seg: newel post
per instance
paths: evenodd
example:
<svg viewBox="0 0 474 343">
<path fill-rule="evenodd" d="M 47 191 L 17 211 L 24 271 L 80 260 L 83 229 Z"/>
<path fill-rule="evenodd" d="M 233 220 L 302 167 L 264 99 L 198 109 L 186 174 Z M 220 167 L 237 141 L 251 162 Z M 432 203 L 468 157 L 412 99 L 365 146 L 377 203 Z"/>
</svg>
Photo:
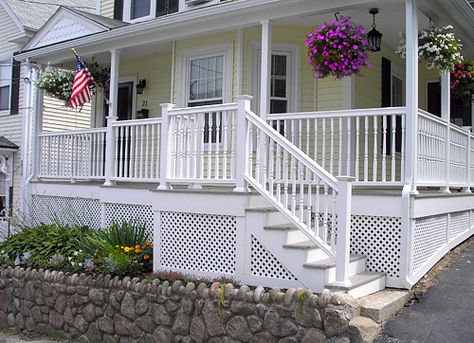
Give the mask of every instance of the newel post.
<svg viewBox="0 0 474 343">
<path fill-rule="evenodd" d="M 164 103 L 160 105 L 162 109 L 161 124 L 161 131 L 160 154 L 160 183 L 157 189 L 160 190 L 168 190 L 173 189 L 167 181 L 168 171 L 168 161 L 170 156 L 169 151 L 169 113 L 176 105 L 169 103 Z"/>
<path fill-rule="evenodd" d="M 237 110 L 235 122 L 236 128 L 236 132 L 235 147 L 232 148 L 235 149 L 235 173 L 236 185 L 233 192 L 244 192 L 249 191 L 245 181 L 244 176 L 246 170 L 248 149 L 246 138 L 246 114 L 250 109 L 252 96 L 244 95 L 237 96 Z"/>
<path fill-rule="evenodd" d="M 353 177 L 345 176 L 341 176 L 337 178 L 339 189 L 337 200 L 337 206 L 336 210 L 338 227 L 337 228 L 336 260 L 336 279 L 334 283 L 336 285 L 345 287 L 350 285 L 349 274 L 350 252 L 350 239 L 351 217 L 352 187 L 352 183 L 355 179 Z"/>
<path fill-rule="evenodd" d="M 445 152 L 445 186 L 441 188 L 441 192 L 446 193 L 450 193 L 450 162 L 451 158 L 450 151 L 451 130 L 450 117 L 450 99 L 451 95 L 450 82 L 450 73 L 443 73 L 441 76 L 441 117 L 446 121 Z"/>
</svg>

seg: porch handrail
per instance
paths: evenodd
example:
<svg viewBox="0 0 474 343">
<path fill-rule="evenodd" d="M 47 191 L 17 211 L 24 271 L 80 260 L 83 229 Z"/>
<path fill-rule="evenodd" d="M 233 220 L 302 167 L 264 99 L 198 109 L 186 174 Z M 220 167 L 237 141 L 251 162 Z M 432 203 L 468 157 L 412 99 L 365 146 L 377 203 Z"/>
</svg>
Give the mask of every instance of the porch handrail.
<svg viewBox="0 0 474 343">
<path fill-rule="evenodd" d="M 244 176 L 246 181 L 254 188 L 276 209 L 283 215 L 331 259 L 336 262 L 336 283 L 342 285 L 349 285 L 350 233 L 350 220 L 352 189 L 350 177 L 338 180 L 263 120 L 249 110 L 245 110 L 246 124 L 246 145 L 247 161 Z M 256 148 L 252 147 L 255 140 Z"/>
<path fill-rule="evenodd" d="M 191 115 L 197 113 L 207 113 L 228 111 L 237 110 L 237 103 L 224 103 L 226 104 L 221 104 L 207 105 L 191 107 L 181 108 L 172 108 L 168 110 L 168 116 L 185 115 Z"/>
<path fill-rule="evenodd" d="M 80 130 L 61 131 L 45 132 L 41 132 L 37 135 L 40 137 L 45 137 L 62 136 L 79 135 L 88 134 L 92 134 L 102 132 L 106 132 L 106 128 L 105 127 L 101 128 L 80 129 Z"/>
<path fill-rule="evenodd" d="M 339 117 L 352 117 L 369 116 L 392 115 L 402 114 L 406 113 L 406 107 L 387 107 L 383 108 L 356 109 L 348 110 L 328 110 L 324 111 L 283 113 L 267 114 L 267 119 L 270 120 L 297 119 L 328 118 Z"/>
<path fill-rule="evenodd" d="M 156 124 L 160 124 L 162 120 L 161 119 L 160 117 L 156 118 L 138 119 L 126 120 L 114 121 L 111 126 L 118 127 L 122 126 L 141 125 Z"/>
</svg>

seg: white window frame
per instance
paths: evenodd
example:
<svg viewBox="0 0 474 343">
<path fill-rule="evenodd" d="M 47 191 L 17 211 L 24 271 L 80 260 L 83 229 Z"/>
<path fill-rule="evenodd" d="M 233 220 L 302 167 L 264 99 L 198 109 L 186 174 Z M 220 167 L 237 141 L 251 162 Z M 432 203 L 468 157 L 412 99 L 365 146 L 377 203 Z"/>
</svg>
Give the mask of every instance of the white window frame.
<svg viewBox="0 0 474 343">
<path fill-rule="evenodd" d="M 216 56 L 223 55 L 223 80 L 222 87 L 223 85 L 222 93 L 223 103 L 228 103 L 232 101 L 232 84 L 233 62 L 233 43 L 224 43 L 226 44 L 213 45 L 204 47 L 185 49 L 180 53 L 180 69 L 181 73 L 180 82 L 180 93 L 178 96 L 178 103 L 179 107 L 188 107 L 190 87 L 190 64 L 191 60 Z"/>
<path fill-rule="evenodd" d="M 289 90 L 288 99 L 288 112 L 297 112 L 300 105 L 300 91 L 299 87 L 300 81 L 300 53 L 301 47 L 296 44 L 284 44 L 272 43 L 272 55 L 275 54 L 287 55 L 289 59 L 289 67 L 287 71 L 288 75 Z M 253 97 L 252 109 L 257 113 L 259 113 L 260 98 L 259 81 L 261 75 L 259 66 L 261 62 L 260 53 L 261 55 L 261 43 L 256 41 L 252 43 L 249 60 L 250 62 L 250 67 L 248 70 L 248 80 L 251 80 L 250 87 L 250 93 Z"/>
<path fill-rule="evenodd" d="M 1 58 L 0 56 L 0 63 L 3 67 L 4 63 L 6 65 L 11 65 L 8 67 L 7 74 L 7 79 L 2 79 L 0 75 L 0 87 L 9 86 L 8 103 L 8 108 L 5 110 L 0 110 L 0 116 L 10 115 L 11 98 L 12 90 L 12 82 L 11 78 L 12 72 L 12 61 L 11 57 L 5 58 Z"/>
<path fill-rule="evenodd" d="M 156 17 L 156 0 L 150 0 L 150 11 L 149 15 L 133 19 L 131 17 L 131 8 L 132 0 L 124 0 L 123 15 L 123 20 L 130 23 L 134 23 L 146 21 L 150 20 Z"/>
</svg>

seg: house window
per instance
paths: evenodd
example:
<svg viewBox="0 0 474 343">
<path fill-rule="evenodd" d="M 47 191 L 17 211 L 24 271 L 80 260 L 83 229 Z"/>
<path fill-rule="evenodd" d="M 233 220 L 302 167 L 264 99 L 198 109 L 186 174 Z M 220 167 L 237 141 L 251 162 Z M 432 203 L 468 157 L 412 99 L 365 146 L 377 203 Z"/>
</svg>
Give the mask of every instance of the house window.
<svg viewBox="0 0 474 343">
<path fill-rule="evenodd" d="M 271 79 L 270 102 L 270 113 L 287 113 L 288 111 L 289 96 L 288 95 L 289 86 L 288 84 L 289 80 L 288 73 L 289 65 L 288 67 L 289 59 L 287 54 L 272 54 L 271 71 Z"/>
<path fill-rule="evenodd" d="M 156 15 L 157 17 L 173 13 L 178 11 L 179 0 L 157 0 L 156 7 Z"/>
<path fill-rule="evenodd" d="M 0 114 L 8 114 L 10 106 L 11 72 L 11 61 L 0 61 Z"/>
<path fill-rule="evenodd" d="M 223 104 L 224 55 L 216 55 L 207 57 L 192 59 L 189 60 L 189 73 L 190 77 L 189 82 L 188 107 L 218 104 Z M 204 143 L 216 143 L 222 141 L 222 113 L 205 113 L 204 132 Z"/>
<path fill-rule="evenodd" d="M 151 4 L 151 0 L 131 0 L 130 17 L 131 20 L 135 19 L 148 16 L 150 15 Z"/>
</svg>

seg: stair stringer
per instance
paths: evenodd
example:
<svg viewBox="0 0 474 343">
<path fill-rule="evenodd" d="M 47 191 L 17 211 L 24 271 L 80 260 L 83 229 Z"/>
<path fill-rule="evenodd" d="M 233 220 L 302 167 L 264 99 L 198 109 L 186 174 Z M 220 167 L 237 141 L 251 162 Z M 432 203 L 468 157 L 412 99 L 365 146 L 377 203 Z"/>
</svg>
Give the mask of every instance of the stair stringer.
<svg viewBox="0 0 474 343">
<path fill-rule="evenodd" d="M 281 264 L 297 278 L 297 282 L 286 280 L 279 280 L 278 283 L 285 287 L 303 287 L 308 288 L 316 292 L 321 292 L 325 287 L 327 278 L 326 271 L 310 269 L 304 267 L 307 257 L 307 253 L 305 250 L 291 249 L 286 249 L 283 247 L 287 242 L 286 232 L 267 230 L 263 229 L 267 225 L 268 217 L 272 213 L 246 211 L 246 245 L 249 250 L 247 254 L 248 260 L 246 274 L 253 277 L 250 269 L 251 263 L 251 254 L 250 250 L 251 244 L 251 236 L 253 235 L 272 255 L 276 257 Z M 276 285 L 272 281 L 272 286 Z"/>
</svg>

